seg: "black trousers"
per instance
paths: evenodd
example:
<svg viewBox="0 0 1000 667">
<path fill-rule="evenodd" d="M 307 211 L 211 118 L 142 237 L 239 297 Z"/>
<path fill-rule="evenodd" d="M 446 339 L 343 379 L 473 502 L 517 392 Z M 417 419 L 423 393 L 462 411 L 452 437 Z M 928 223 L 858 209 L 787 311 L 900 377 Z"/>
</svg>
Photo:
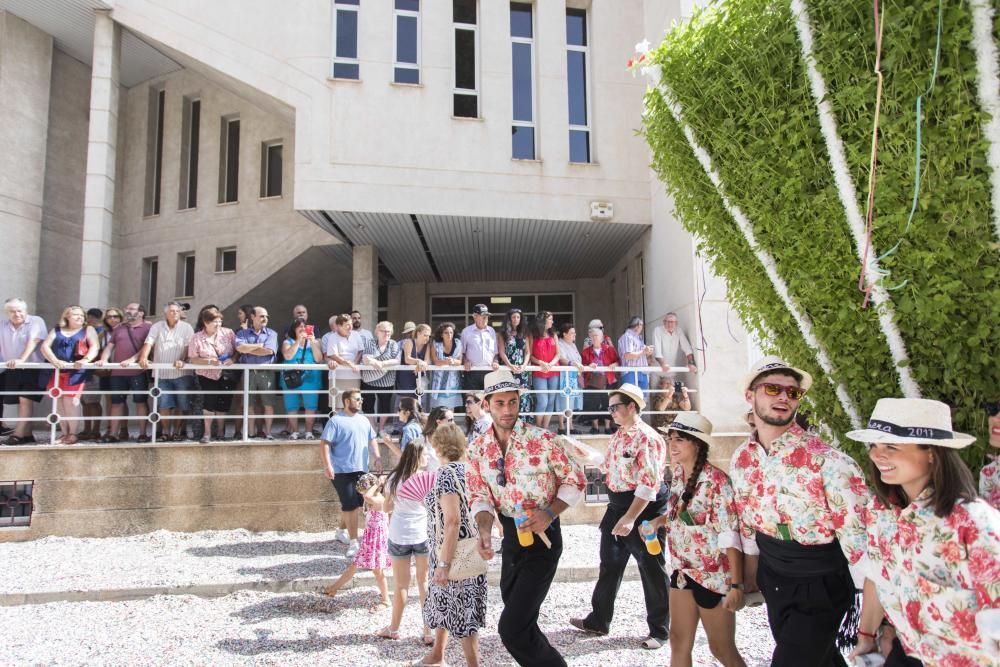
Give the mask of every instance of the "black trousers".
<svg viewBox="0 0 1000 667">
<path fill-rule="evenodd" d="M 902 645 L 898 638 L 894 638 L 892 644 L 892 648 L 884 663 L 884 667 L 923 667 L 923 663 L 918 659 L 910 657 L 906 654 Z"/>
<path fill-rule="evenodd" d="M 669 590 L 665 559 L 666 550 L 665 534 L 662 530 L 657 536 L 662 552 L 655 557 L 649 554 L 637 526 L 644 520 L 651 520 L 664 512 L 668 490 L 662 484 L 657 499 L 648 504 L 631 532 L 625 537 L 612 536 L 611 531 L 627 510 L 632 501 L 633 493 L 609 493 L 609 504 L 600 525 L 601 534 L 599 575 L 592 595 L 592 612 L 583 620 L 586 626 L 597 631 L 608 633 L 613 616 L 616 599 L 629 558 L 635 558 L 638 566 L 645 600 L 649 636 L 664 641 L 668 640 L 669 604 Z"/>
<path fill-rule="evenodd" d="M 566 667 L 566 663 L 561 655 L 550 643 L 537 624 L 540 608 L 546 597 L 556 572 L 562 549 L 562 543 L 559 519 L 555 520 L 545 533 L 552 545 L 551 549 L 547 548 L 536 535 L 533 546 L 525 548 L 519 545 L 514 520 L 501 515 L 500 519 L 504 533 L 502 545 L 501 595 L 504 607 L 499 619 L 498 633 L 505 647 L 518 664 L 527 667 Z"/>
<path fill-rule="evenodd" d="M 489 371 L 464 371 L 462 375 L 462 387 L 465 392 L 482 392 L 484 389 L 484 380 Z"/>
<path fill-rule="evenodd" d="M 772 667 L 831 666 L 842 667 L 848 664 L 834 644 L 843 619 L 852 602 L 855 592 L 854 584 L 846 567 L 836 573 L 798 578 L 779 575 L 768 566 L 767 558 L 761 554 L 758 566 L 757 581 L 766 603 L 769 624 L 776 644 L 771 661 Z"/>
</svg>

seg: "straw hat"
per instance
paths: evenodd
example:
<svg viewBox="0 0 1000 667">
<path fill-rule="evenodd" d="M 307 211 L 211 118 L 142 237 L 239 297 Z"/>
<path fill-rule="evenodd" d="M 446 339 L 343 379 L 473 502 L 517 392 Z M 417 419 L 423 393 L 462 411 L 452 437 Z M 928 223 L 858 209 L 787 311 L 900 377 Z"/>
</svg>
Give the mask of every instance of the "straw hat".
<svg viewBox="0 0 1000 667">
<path fill-rule="evenodd" d="M 616 388 L 609 390 L 609 396 L 618 393 L 629 397 L 636 403 L 640 412 L 646 407 L 646 403 L 644 399 L 642 390 L 634 384 L 630 383 L 625 383 Z"/>
<path fill-rule="evenodd" d="M 776 371 L 785 370 L 789 370 L 801 376 L 800 388 L 804 391 L 808 391 L 814 381 L 810 373 L 792 366 L 777 356 L 765 356 L 754 365 L 749 372 L 742 376 L 740 383 L 740 391 L 744 391 L 749 390 L 753 382 L 759 375 Z"/>
<path fill-rule="evenodd" d="M 698 413 L 694 412 L 681 412 L 676 414 L 673 420 L 669 425 L 665 425 L 658 428 L 660 432 L 666 435 L 672 430 L 682 431 L 687 435 L 699 440 L 707 445 L 711 448 L 715 444 L 712 435 L 713 425 L 709 420 Z"/>
<path fill-rule="evenodd" d="M 967 434 L 952 431 L 951 411 L 948 405 L 937 400 L 905 398 L 883 398 L 878 400 L 870 418 L 866 429 L 851 431 L 846 434 L 848 438 L 860 442 L 871 443 L 922 444 L 958 449 L 964 448 L 975 441 L 975 437 Z"/>
<path fill-rule="evenodd" d="M 401 332 L 401 334 L 406 334 L 414 331 L 417 325 L 412 321 L 406 321 L 403 325 Z"/>
<path fill-rule="evenodd" d="M 510 370 L 506 368 L 501 368 L 487 374 L 484 379 L 484 388 L 483 393 L 486 398 L 495 393 L 511 391 L 516 391 L 521 394 L 524 390 L 520 384 L 513 376 Z"/>
</svg>

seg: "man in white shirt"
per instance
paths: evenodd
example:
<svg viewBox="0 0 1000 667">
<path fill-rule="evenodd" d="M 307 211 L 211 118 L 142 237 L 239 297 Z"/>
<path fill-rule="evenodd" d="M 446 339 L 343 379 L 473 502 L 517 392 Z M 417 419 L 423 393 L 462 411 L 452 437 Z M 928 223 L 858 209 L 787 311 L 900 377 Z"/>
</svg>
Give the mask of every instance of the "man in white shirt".
<svg viewBox="0 0 1000 667">
<path fill-rule="evenodd" d="M 0 321 L 0 359 L 7 369 L 0 378 L 0 384 L 6 392 L 13 392 L 2 397 L 3 405 L 18 405 L 18 419 L 25 420 L 32 416 L 33 404 L 41 401 L 44 388 L 39 384 L 39 369 L 17 369 L 18 364 L 29 362 L 45 362 L 38 347 L 48 334 L 44 320 L 38 316 L 28 314 L 26 302 L 19 298 L 10 298 L 4 304 L 6 319 Z M 10 445 L 34 444 L 35 440 L 30 429 L 31 422 L 20 420 L 5 444 Z"/>
<path fill-rule="evenodd" d="M 362 316 L 360 312 L 355 310 L 350 313 L 353 332 L 354 331 L 361 335 L 365 344 L 370 340 L 374 340 L 375 338 L 372 332 L 362 327 Z"/>
<path fill-rule="evenodd" d="M 474 323 L 463 329 L 460 338 L 462 346 L 465 372 L 463 374 L 463 389 L 468 392 L 475 392 L 482 391 L 484 379 L 488 371 L 483 370 L 475 371 L 471 369 L 475 366 L 488 366 L 493 370 L 498 369 L 498 341 L 496 332 L 489 324 L 490 311 L 485 304 L 476 304 L 473 309 L 473 317 Z"/>
<path fill-rule="evenodd" d="M 154 363 L 164 363 L 171 364 L 177 369 L 182 368 L 187 358 L 188 345 L 194 334 L 192 326 L 181 319 L 183 307 L 179 302 L 169 301 L 164 308 L 164 320 L 153 323 L 139 352 L 138 365 L 144 369 L 148 367 L 150 351 L 152 351 Z M 164 439 L 176 441 L 184 439 L 185 427 L 184 420 L 175 418 L 181 414 L 190 412 L 190 394 L 173 392 L 188 392 L 193 390 L 194 385 L 192 371 L 160 369 L 158 373 L 158 386 L 162 393 L 157 400 L 157 411 L 164 415 Z"/>
<path fill-rule="evenodd" d="M 663 318 L 663 325 L 656 328 L 654 332 L 654 357 L 664 373 L 661 377 L 661 386 L 674 380 L 674 375 L 670 371 L 670 367 L 676 364 L 679 351 L 683 351 L 688 369 L 692 374 L 697 372 L 693 349 L 684 332 L 679 328 L 677 314 L 669 311 Z"/>
<path fill-rule="evenodd" d="M 324 351 L 327 359 L 327 363 L 331 370 L 330 379 L 340 393 L 348 389 L 360 389 L 361 377 L 358 366 L 361 362 L 361 358 L 364 351 L 364 340 L 361 334 L 353 329 L 352 319 L 349 314 L 342 314 L 335 317 L 333 321 L 333 331 L 329 334 Z"/>
</svg>

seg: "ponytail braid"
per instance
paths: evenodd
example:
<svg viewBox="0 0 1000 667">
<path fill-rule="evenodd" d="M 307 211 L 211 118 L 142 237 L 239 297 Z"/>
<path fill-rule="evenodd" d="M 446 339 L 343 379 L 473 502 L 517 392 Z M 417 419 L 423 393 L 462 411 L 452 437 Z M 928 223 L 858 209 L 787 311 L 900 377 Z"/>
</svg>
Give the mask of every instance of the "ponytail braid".
<svg viewBox="0 0 1000 667">
<path fill-rule="evenodd" d="M 678 512 L 682 512 L 686 510 L 688 505 L 692 498 L 701 473 L 707 462 L 709 446 L 700 440 L 689 438 L 685 438 L 692 442 L 696 443 L 698 447 L 698 454 L 691 475 L 687 481 L 686 485 L 681 497 L 681 505 Z"/>
</svg>

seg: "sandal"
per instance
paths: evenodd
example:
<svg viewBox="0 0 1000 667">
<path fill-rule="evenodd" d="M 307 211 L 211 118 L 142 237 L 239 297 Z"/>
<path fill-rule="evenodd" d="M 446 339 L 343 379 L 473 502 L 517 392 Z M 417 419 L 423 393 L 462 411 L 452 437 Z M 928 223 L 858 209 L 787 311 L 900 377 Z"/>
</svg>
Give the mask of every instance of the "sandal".
<svg viewBox="0 0 1000 667">
<path fill-rule="evenodd" d="M 100 443 L 118 443 L 119 439 L 112 435 L 106 435 L 100 439 Z"/>
<path fill-rule="evenodd" d="M 64 436 L 61 440 L 61 444 L 66 445 L 74 445 L 78 443 L 78 437 L 75 435 Z"/>
<path fill-rule="evenodd" d="M 423 632 L 421 640 L 424 646 L 433 646 L 435 639 L 433 629 L 425 628 Z"/>
<path fill-rule="evenodd" d="M 641 644 L 642 648 L 649 650 L 655 650 L 660 648 L 664 646 L 667 640 L 662 640 L 651 637 L 647 637 Z"/>
<path fill-rule="evenodd" d="M 379 638 L 394 640 L 399 640 L 399 632 L 391 630 L 389 626 L 386 626 L 375 633 L 375 636 Z"/>
</svg>

